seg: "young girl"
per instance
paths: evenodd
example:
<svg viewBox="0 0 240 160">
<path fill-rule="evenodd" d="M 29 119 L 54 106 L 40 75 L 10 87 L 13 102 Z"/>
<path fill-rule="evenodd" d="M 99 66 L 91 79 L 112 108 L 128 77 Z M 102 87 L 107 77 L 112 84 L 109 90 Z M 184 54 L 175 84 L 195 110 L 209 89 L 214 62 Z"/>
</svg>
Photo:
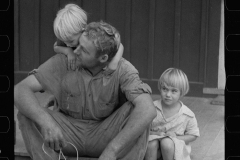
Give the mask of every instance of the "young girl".
<svg viewBox="0 0 240 160">
<path fill-rule="evenodd" d="M 159 159 L 168 160 L 190 160 L 190 155 L 191 149 L 190 142 L 195 141 L 200 135 L 198 126 L 197 121 L 193 112 L 186 106 L 180 101 L 180 98 L 187 94 L 189 90 L 189 84 L 188 79 L 184 72 L 179 69 L 173 68 L 169 68 L 163 72 L 158 82 L 158 88 L 160 92 L 160 99 L 155 101 L 154 101 L 157 111 L 157 117 L 153 120 L 151 129 L 150 131 L 148 148 L 145 156 L 145 160 L 155 160 Z"/>
<path fill-rule="evenodd" d="M 56 53 L 60 53 L 65 54 L 68 58 L 68 69 L 71 70 L 75 70 L 77 66 L 75 54 L 73 52 L 79 44 L 79 39 L 84 30 L 84 28 L 87 24 L 87 17 L 86 13 L 82 8 L 75 4 L 67 4 L 63 9 L 59 10 L 55 19 L 53 29 L 54 27 L 54 32 L 57 38 L 57 40 L 54 44 L 54 50 Z M 122 56 L 123 52 L 123 46 L 120 41 L 120 35 L 116 35 L 116 39 L 118 40 L 119 44 L 118 51 L 116 55 L 108 65 L 109 69 L 115 70 L 117 68 L 118 62 Z"/>
</svg>

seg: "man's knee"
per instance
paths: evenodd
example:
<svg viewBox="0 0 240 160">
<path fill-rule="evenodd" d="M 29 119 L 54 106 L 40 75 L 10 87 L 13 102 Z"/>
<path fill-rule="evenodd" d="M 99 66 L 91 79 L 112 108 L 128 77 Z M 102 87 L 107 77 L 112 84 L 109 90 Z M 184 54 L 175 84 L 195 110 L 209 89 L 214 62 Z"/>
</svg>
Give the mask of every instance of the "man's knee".
<svg viewBox="0 0 240 160">
<path fill-rule="evenodd" d="M 19 124 L 19 126 L 20 130 L 22 126 L 31 127 L 36 126 L 37 127 L 33 121 L 24 115 L 22 113 L 18 112 L 17 116 Z"/>
<path fill-rule="evenodd" d="M 169 138 L 165 138 L 160 141 L 160 145 L 162 150 L 174 150 L 174 142 Z"/>
<path fill-rule="evenodd" d="M 26 119 L 27 117 L 23 115 L 23 114 L 18 111 L 17 118 L 19 122 L 26 121 Z"/>
</svg>

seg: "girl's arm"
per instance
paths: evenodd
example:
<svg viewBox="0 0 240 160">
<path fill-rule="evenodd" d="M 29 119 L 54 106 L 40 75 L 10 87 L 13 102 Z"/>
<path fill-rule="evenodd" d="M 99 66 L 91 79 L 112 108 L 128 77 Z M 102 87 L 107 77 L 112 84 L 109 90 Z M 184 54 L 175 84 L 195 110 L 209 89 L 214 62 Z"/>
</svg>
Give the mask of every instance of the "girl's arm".
<svg viewBox="0 0 240 160">
<path fill-rule="evenodd" d="M 108 68 L 112 70 L 116 70 L 116 69 L 118 65 L 118 63 L 121 58 L 122 57 L 124 48 L 122 44 L 120 44 L 118 51 L 111 61 L 108 65 Z"/>
<path fill-rule="evenodd" d="M 168 132 L 164 135 L 167 136 L 176 137 L 177 139 L 185 141 L 186 144 L 190 144 L 188 143 L 195 141 L 197 138 L 197 136 L 193 135 L 176 135 L 176 133 L 174 132 Z"/>
<path fill-rule="evenodd" d="M 67 56 L 71 51 L 72 49 L 69 47 L 57 45 L 57 42 L 55 42 L 53 47 L 55 52 L 57 53 L 61 53 Z"/>
<path fill-rule="evenodd" d="M 181 140 L 185 141 L 186 144 L 190 144 L 188 143 L 195 141 L 197 138 L 197 136 L 193 135 L 185 135 L 181 136 L 176 136 L 176 138 Z"/>
<path fill-rule="evenodd" d="M 54 50 L 56 53 L 60 53 L 66 55 L 68 58 L 68 69 L 71 70 L 75 70 L 76 68 L 75 54 L 73 52 L 72 48 L 68 47 L 62 46 L 57 45 L 57 42 L 55 42 L 54 45 Z"/>
</svg>

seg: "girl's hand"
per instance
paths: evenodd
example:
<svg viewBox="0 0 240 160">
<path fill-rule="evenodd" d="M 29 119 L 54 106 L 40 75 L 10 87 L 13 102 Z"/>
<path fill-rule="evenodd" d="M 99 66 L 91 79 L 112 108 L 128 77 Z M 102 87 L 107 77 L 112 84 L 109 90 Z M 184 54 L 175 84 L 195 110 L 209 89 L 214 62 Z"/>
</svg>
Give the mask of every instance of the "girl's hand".
<svg viewBox="0 0 240 160">
<path fill-rule="evenodd" d="M 68 59 L 68 70 L 75 70 L 76 68 L 76 58 L 74 53 L 73 52 L 69 52 L 67 55 Z"/>
<path fill-rule="evenodd" d="M 159 128 L 152 128 L 150 131 L 150 135 L 156 135 L 161 136 L 165 136 L 165 132 L 159 130 Z"/>
<path fill-rule="evenodd" d="M 177 137 L 177 135 L 173 132 L 168 132 L 164 134 L 166 135 L 165 136 Z"/>
</svg>

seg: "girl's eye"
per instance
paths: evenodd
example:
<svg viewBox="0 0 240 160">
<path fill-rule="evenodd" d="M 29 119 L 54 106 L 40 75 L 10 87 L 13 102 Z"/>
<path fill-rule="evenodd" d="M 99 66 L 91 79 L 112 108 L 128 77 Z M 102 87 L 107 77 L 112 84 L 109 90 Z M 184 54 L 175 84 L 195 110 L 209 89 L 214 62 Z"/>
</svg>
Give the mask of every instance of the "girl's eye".
<svg viewBox="0 0 240 160">
<path fill-rule="evenodd" d="M 165 92 L 167 89 L 166 87 L 162 87 L 162 88 Z"/>
<path fill-rule="evenodd" d="M 177 93 L 179 91 L 177 90 L 173 90 L 173 93 Z"/>
</svg>

